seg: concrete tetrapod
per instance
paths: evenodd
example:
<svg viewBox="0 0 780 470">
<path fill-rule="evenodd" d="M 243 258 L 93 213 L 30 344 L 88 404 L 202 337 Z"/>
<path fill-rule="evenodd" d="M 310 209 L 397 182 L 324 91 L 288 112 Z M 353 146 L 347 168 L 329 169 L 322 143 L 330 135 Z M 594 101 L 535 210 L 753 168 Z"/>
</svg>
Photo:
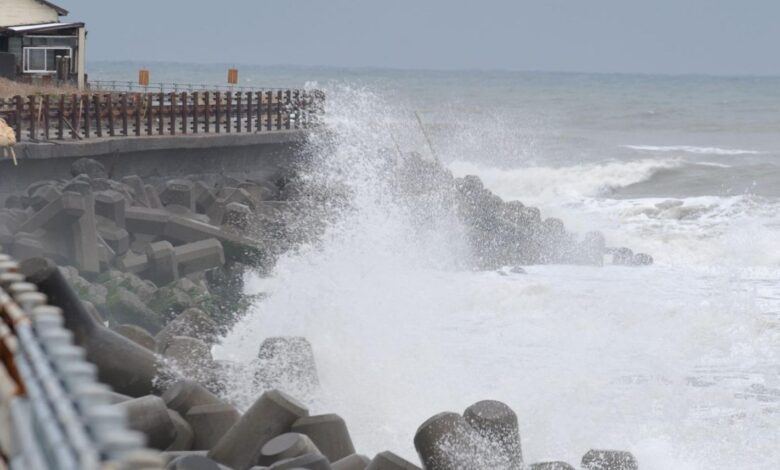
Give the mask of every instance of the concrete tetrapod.
<svg viewBox="0 0 780 470">
<path fill-rule="evenodd" d="M 446 470 L 472 468 L 478 468 L 483 464 L 479 460 L 480 455 L 475 452 L 474 443 L 475 432 L 461 415 L 451 412 L 442 412 L 426 420 L 418 429 L 414 437 L 414 444 L 425 470 Z"/>
<path fill-rule="evenodd" d="M 220 440 L 209 453 L 209 457 L 223 464 L 238 470 L 245 470 L 256 464 L 263 446 L 271 439 L 290 430 L 292 425 L 300 418 L 309 415 L 306 407 L 293 398 L 278 390 L 272 390 L 265 393 L 246 411 L 242 417 Z"/>
<path fill-rule="evenodd" d="M 348 431 L 345 421 L 339 416 L 335 414 L 322 415 L 305 417 L 298 420 L 294 423 L 291 430 L 294 432 L 307 435 L 323 455 L 327 457 L 329 461 L 335 462 L 348 456 L 355 453 L 355 449 Z"/>
<path fill-rule="evenodd" d="M 529 467 L 529 470 L 576 470 L 572 466 L 565 462 L 557 461 L 553 461 L 551 462 L 543 462 L 531 464 Z"/>
<path fill-rule="evenodd" d="M 378 454 L 374 457 L 366 468 L 366 470 L 421 470 L 420 467 L 406 460 L 392 452 L 388 451 L 385 451 Z"/>
<path fill-rule="evenodd" d="M 220 470 L 220 466 L 212 460 L 200 455 L 186 455 L 175 458 L 167 465 L 166 470 Z"/>
<path fill-rule="evenodd" d="M 162 395 L 162 398 L 165 402 L 168 408 L 178 412 L 180 415 L 185 416 L 192 407 L 202 405 L 223 403 L 222 400 L 197 382 L 189 380 L 179 380 L 168 387 Z"/>
<path fill-rule="evenodd" d="M 639 466 L 637 460 L 630 452 L 613 450 L 590 450 L 583 456 L 581 464 L 582 468 L 588 470 L 638 470 Z"/>
<path fill-rule="evenodd" d="M 331 466 L 334 470 L 365 470 L 371 461 L 368 457 L 358 454 L 353 454 L 332 463 Z"/>
<path fill-rule="evenodd" d="M 476 403 L 467 408 L 464 413 L 464 417 L 468 423 L 485 441 L 485 449 L 480 449 L 485 455 L 485 459 L 491 461 L 491 467 L 504 468 L 511 470 L 523 468 L 523 461 L 517 416 L 511 408 L 502 402 L 490 400 L 484 400 Z"/>
<path fill-rule="evenodd" d="M 75 343 L 86 350 L 86 358 L 97 366 L 99 380 L 109 385 L 117 392 L 135 397 L 147 395 L 157 391 L 157 383 L 171 380 L 175 375 L 156 354 L 115 332 L 99 324 L 89 313 L 55 264 L 50 260 L 43 258 L 32 258 L 20 264 L 20 270 L 30 282 L 34 282 L 40 291 L 48 296 L 50 304 L 60 307 L 63 311 L 65 326 L 73 333 Z"/>
<path fill-rule="evenodd" d="M 194 434 L 194 440 L 192 448 L 196 450 L 210 450 L 241 417 L 240 413 L 231 405 L 224 403 L 216 403 L 191 407 L 184 417 L 191 427 Z"/>
<path fill-rule="evenodd" d="M 289 432 L 277 436 L 269 441 L 262 447 L 260 457 L 257 462 L 261 465 L 271 465 L 276 462 L 294 458 L 309 454 L 322 454 L 308 436 L 299 433 Z"/>
<path fill-rule="evenodd" d="M 176 436 L 174 440 L 165 450 L 170 451 L 179 451 L 188 450 L 192 448 L 194 440 L 194 432 L 189 424 L 178 412 L 169 409 L 168 412 L 169 416 L 175 427 L 176 431 Z"/>
<path fill-rule="evenodd" d="M 307 454 L 305 455 L 277 462 L 270 466 L 268 470 L 294 470 L 298 469 L 315 470 L 332 470 L 332 467 L 326 458 L 320 454 Z"/>
<path fill-rule="evenodd" d="M 143 433 L 147 438 L 147 442 L 150 447 L 162 450 L 166 449 L 174 440 L 176 436 L 176 428 L 168 413 L 168 411 L 163 400 L 157 396 L 149 395 L 143 397 L 130 400 L 121 403 L 114 406 L 126 412 L 128 421 L 128 426 L 132 429 Z"/>
</svg>

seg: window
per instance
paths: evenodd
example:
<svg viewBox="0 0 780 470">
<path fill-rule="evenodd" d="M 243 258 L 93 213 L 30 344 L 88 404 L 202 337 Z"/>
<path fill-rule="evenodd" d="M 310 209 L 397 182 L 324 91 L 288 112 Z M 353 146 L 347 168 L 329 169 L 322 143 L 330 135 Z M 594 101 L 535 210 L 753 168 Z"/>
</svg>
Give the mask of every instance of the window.
<svg viewBox="0 0 780 470">
<path fill-rule="evenodd" d="M 23 53 L 24 62 L 23 63 L 23 69 L 25 73 L 56 73 L 57 57 L 67 57 L 72 58 L 72 49 L 68 47 L 25 47 Z M 71 59 L 71 69 L 73 64 Z"/>
</svg>

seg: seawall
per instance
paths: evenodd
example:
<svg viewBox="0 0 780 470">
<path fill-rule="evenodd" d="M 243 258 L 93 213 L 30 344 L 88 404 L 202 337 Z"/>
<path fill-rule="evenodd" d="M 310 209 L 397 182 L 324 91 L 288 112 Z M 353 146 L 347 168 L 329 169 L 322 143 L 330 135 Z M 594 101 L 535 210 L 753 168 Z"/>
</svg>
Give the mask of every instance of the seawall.
<svg viewBox="0 0 780 470">
<path fill-rule="evenodd" d="M 221 134 L 111 138 L 39 143 L 20 143 L 15 146 L 19 166 L 14 166 L 10 159 L 0 160 L 0 202 L 4 201 L 9 195 L 22 192 L 33 182 L 46 179 L 69 178 L 71 164 L 79 158 L 87 157 L 97 160 L 105 166 L 112 178 L 119 178 L 129 175 L 137 175 L 143 178 L 157 176 L 169 178 L 191 174 L 219 173 L 225 175 L 235 174 L 258 179 L 265 179 L 290 166 L 302 156 L 302 146 L 310 130 L 285 130 L 265 133 L 243 134 Z"/>
</svg>

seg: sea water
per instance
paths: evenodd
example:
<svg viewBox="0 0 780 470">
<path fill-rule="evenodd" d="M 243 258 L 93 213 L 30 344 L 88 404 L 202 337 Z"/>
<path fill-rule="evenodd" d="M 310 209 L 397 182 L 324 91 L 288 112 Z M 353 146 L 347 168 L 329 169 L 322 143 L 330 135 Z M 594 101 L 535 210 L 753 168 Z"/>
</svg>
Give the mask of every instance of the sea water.
<svg viewBox="0 0 780 470">
<path fill-rule="evenodd" d="M 313 413 L 336 412 L 346 419 L 358 450 L 369 455 L 388 449 L 414 459 L 412 438 L 418 425 L 436 412 L 461 410 L 481 399 L 502 399 L 518 413 L 526 461 L 565 460 L 575 465 L 589 448 L 613 448 L 633 451 L 644 470 L 777 469 L 780 463 L 780 78 L 668 77 L 500 72 L 437 72 L 241 67 L 245 86 L 318 86 L 328 93 L 326 124 L 334 131 L 331 143 L 311 142 L 311 149 L 322 149 L 322 178 L 340 178 L 353 189 L 353 208 L 330 227 L 321 243 L 282 257 L 270 277 L 248 276 L 247 291 L 267 293 L 215 351 L 218 357 L 250 363 L 264 336 L 304 335 L 312 342 L 322 385 L 309 402 Z M 475 174 L 500 197 L 540 207 L 544 217 L 559 217 L 574 231 L 602 230 L 611 245 L 652 253 L 656 263 L 649 267 L 526 266 L 527 275 L 470 271 L 461 261 L 469 256 L 457 221 L 433 208 L 424 230 L 389 196 L 373 161 L 384 148 L 416 151 L 443 161 L 456 176 Z M 220 66 L 160 65 L 159 80 L 216 83 L 223 77 Z M 132 75 L 134 64 L 95 64 L 92 76 L 119 79 Z M 256 395 L 249 370 L 232 394 L 246 406 Z M 419 115 L 431 145 L 416 120 Z"/>
</svg>

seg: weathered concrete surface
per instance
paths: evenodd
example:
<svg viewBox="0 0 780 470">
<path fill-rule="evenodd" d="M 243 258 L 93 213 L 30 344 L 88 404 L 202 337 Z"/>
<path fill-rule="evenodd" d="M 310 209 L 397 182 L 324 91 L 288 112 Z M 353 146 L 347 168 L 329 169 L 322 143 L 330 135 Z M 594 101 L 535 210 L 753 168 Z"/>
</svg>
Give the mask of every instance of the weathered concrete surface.
<svg viewBox="0 0 780 470">
<path fill-rule="evenodd" d="M 299 155 L 299 149 L 310 130 L 290 130 L 250 134 L 204 134 L 194 135 L 135 137 L 110 137 L 99 139 L 57 141 L 45 143 L 18 143 L 15 148 L 20 164 L 15 168 L 10 160 L 0 160 L 0 203 L 12 193 L 21 192 L 32 182 L 50 178 L 57 178 L 69 174 L 71 166 L 79 158 L 90 157 L 104 164 L 111 178 L 117 179 L 135 174 L 141 177 L 159 176 L 170 178 L 196 173 L 216 173 L 242 175 L 256 178 L 277 173 Z"/>
</svg>

